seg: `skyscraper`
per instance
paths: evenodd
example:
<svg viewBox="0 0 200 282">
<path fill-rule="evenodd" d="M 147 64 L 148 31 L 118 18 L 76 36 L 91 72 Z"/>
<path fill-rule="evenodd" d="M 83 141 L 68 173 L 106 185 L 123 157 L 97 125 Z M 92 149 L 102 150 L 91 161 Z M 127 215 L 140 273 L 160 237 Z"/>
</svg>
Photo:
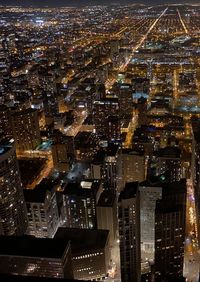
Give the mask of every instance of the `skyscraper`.
<svg viewBox="0 0 200 282">
<path fill-rule="evenodd" d="M 0 234 L 7 235 L 21 235 L 25 233 L 27 227 L 26 210 L 21 182 L 15 151 L 14 140 L 1 139 L 0 142 Z"/>
<path fill-rule="evenodd" d="M 118 130 L 119 126 L 119 124 L 118 126 L 119 120 L 116 118 L 119 117 L 119 106 L 118 99 L 116 98 L 107 98 L 103 99 L 94 101 L 93 106 L 93 119 L 96 131 L 97 134 L 100 139 L 104 140 L 111 141 L 110 138 L 115 138 L 119 136 Z M 110 117 L 112 116 L 116 117 L 114 118 Z"/>
<path fill-rule="evenodd" d="M 156 175 L 160 175 L 164 173 L 168 173 L 170 178 L 170 182 L 172 182 L 179 181 L 181 178 L 181 151 L 179 148 L 170 146 L 168 147 L 162 148 L 158 151 L 156 169 Z"/>
<path fill-rule="evenodd" d="M 116 193 L 113 191 L 108 190 L 104 190 L 101 195 L 98 202 L 96 209 L 97 213 L 97 227 L 98 229 L 102 229 L 109 230 L 109 232 L 110 244 L 113 245 L 114 243 L 115 238 L 116 240 L 118 222 L 117 221 L 117 202 Z"/>
<path fill-rule="evenodd" d="M 26 150 L 33 150 L 39 145 L 41 141 L 39 127 L 39 122 L 37 112 L 37 110 L 31 109 L 27 109 L 25 110 L 20 111 L 13 113 L 13 114 L 11 118 L 12 124 L 13 136 L 15 140 L 16 144 L 16 150 L 20 152 L 22 152 Z"/>
<path fill-rule="evenodd" d="M 87 180 L 87 182 L 81 182 L 81 184 L 75 183 L 70 183 L 66 186 L 64 191 L 62 192 L 63 210 L 64 226 L 71 228 L 91 228 L 91 229 L 96 227 L 96 204 L 102 191 L 102 185 L 100 180 Z"/>
<path fill-rule="evenodd" d="M 119 163 L 118 161 L 119 167 L 119 174 L 121 185 L 119 186 L 124 187 L 126 182 L 131 182 L 136 181 L 140 182 L 145 180 L 145 158 L 144 153 L 140 152 L 137 152 L 131 149 L 123 149 L 119 155 Z"/>
<path fill-rule="evenodd" d="M 180 182 L 169 183 L 163 184 L 162 199 L 158 201 L 156 205 L 155 224 L 155 282 L 166 281 L 172 281 L 172 279 L 177 279 L 183 276 L 184 245 L 185 237 L 186 211 L 186 182 L 184 178 Z"/>
<path fill-rule="evenodd" d="M 141 244 L 141 258 L 143 262 L 148 261 L 152 262 L 154 261 L 155 249 L 155 215 L 156 201 L 162 198 L 162 188 L 144 182 L 139 185 L 140 205 L 140 222 Z"/>
<path fill-rule="evenodd" d="M 119 220 L 119 225 L 120 247 L 121 272 L 121 278 L 123 282 L 140 282 L 141 263 L 140 248 L 140 211 L 139 206 L 138 183 L 136 182 L 127 183 L 124 189 L 121 193 L 119 197 L 119 212 L 118 216 Z"/>
<path fill-rule="evenodd" d="M 119 84 L 117 90 L 117 94 L 119 101 L 120 114 L 121 118 L 126 118 L 131 119 L 131 118 L 133 114 L 133 103 L 132 90 L 131 85 L 127 84 Z"/>
</svg>

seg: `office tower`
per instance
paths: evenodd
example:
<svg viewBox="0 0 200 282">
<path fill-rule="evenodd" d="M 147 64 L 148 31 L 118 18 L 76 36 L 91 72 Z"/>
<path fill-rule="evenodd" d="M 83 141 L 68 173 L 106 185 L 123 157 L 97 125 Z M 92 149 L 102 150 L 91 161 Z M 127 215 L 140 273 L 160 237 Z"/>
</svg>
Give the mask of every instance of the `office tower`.
<svg viewBox="0 0 200 282">
<path fill-rule="evenodd" d="M 17 112 L 14 112 L 11 117 L 12 128 L 13 132 L 13 136 L 15 140 L 16 144 L 16 148 L 17 152 L 22 152 L 28 150 L 33 150 L 40 144 L 41 140 L 40 136 L 39 123 L 37 112 L 37 110 L 31 109 L 28 109 Z"/>
<path fill-rule="evenodd" d="M 71 251 L 70 242 L 65 240 L 44 238 L 35 238 L 32 236 L 22 236 L 16 237 L 4 236 L 0 236 L 0 273 L 27 276 L 41 277 L 54 278 L 73 278 L 73 273 L 71 257 Z"/>
<path fill-rule="evenodd" d="M 70 241 L 71 245 L 72 254 L 73 272 L 75 279 L 81 279 L 90 281 L 93 280 L 100 280 L 106 277 L 108 270 L 110 258 L 109 232 L 108 230 L 95 230 L 87 229 L 65 228 L 59 228 L 55 236 L 56 239 L 60 239 Z"/>
<path fill-rule="evenodd" d="M 62 192 L 63 210 L 63 215 L 64 223 L 63 221 L 64 226 L 72 228 L 87 228 L 91 229 L 96 227 L 96 204 L 102 191 L 102 185 L 100 180 L 89 180 L 81 182 L 81 184 L 75 183 L 70 183 L 64 188 L 66 189 Z"/>
<path fill-rule="evenodd" d="M 133 96 L 132 89 L 131 85 L 127 84 L 120 84 L 117 86 L 116 93 L 119 101 L 119 105 L 120 117 L 122 118 L 126 118 L 131 119 L 133 114 Z"/>
<path fill-rule="evenodd" d="M 21 235 L 25 233 L 27 226 L 26 209 L 24 199 L 22 187 L 16 155 L 15 151 L 14 140 L 0 139 L 0 234 L 5 235 Z"/>
<path fill-rule="evenodd" d="M 111 131 L 111 123 L 109 127 L 108 125 L 108 120 L 110 116 L 119 116 L 119 106 L 118 99 L 116 98 L 105 98 L 107 99 L 103 99 L 94 101 L 93 106 L 93 121 L 94 123 L 97 136 L 101 139 L 103 140 L 112 141 L 110 140 L 109 140 L 109 136 L 114 136 L 114 133 L 110 134 L 109 129 L 110 128 Z M 117 126 L 113 126 L 113 130 L 115 127 Z"/>
<path fill-rule="evenodd" d="M 196 210 L 197 228 L 198 230 L 197 235 L 198 233 L 198 241 L 200 245 L 200 173 L 199 175 L 200 169 L 200 119 L 198 118 L 194 118 L 193 116 L 192 121 L 192 157 L 191 170 L 191 174 L 194 190 L 194 194 Z"/>
<path fill-rule="evenodd" d="M 145 181 L 139 184 L 140 211 L 140 225 L 141 247 L 141 259 L 143 262 L 147 261 L 151 263 L 154 262 L 155 250 L 155 215 L 156 201 L 162 198 L 162 187 L 157 187 L 153 184 L 147 181 Z"/>
<path fill-rule="evenodd" d="M 156 175 L 160 175 L 166 173 L 168 173 L 170 182 L 180 181 L 182 175 L 181 172 L 181 150 L 177 147 L 166 147 L 158 150 L 156 164 Z"/>
<path fill-rule="evenodd" d="M 101 195 L 98 202 L 96 209 L 97 215 L 97 227 L 98 229 L 109 230 L 110 245 L 113 245 L 117 235 L 118 226 L 117 217 L 117 199 L 116 194 L 112 191 L 108 190 L 104 190 Z"/>
<path fill-rule="evenodd" d="M 10 118 L 11 112 L 10 114 L 10 109 L 7 107 L 3 105 L 0 105 L 0 134 L 4 135 L 5 136 L 11 136 L 12 134 L 11 122 Z"/>
<path fill-rule="evenodd" d="M 110 145 L 106 148 L 105 153 L 103 168 L 103 179 L 104 189 L 112 190 L 116 192 L 118 187 L 118 172 L 117 167 L 118 169 L 118 163 L 119 147 L 118 145 L 110 144 L 108 144 Z"/>
<path fill-rule="evenodd" d="M 60 224 L 60 220 L 55 190 L 56 190 L 55 184 L 50 180 L 45 179 L 33 189 L 25 189 L 24 194 L 27 210 L 28 222 L 28 226 L 27 233 L 36 237 L 46 238 L 47 237 L 52 238 L 57 230 Z"/>
<path fill-rule="evenodd" d="M 140 248 L 140 212 L 138 190 L 138 182 L 131 182 L 126 184 L 124 190 L 120 193 L 118 205 L 119 234 L 120 238 L 120 250 L 121 272 L 121 278 L 123 282 L 136 282 L 134 281 L 140 282 L 141 263 Z"/>
<path fill-rule="evenodd" d="M 146 170 L 145 161 L 145 157 L 143 152 L 137 152 L 131 149 L 124 149 L 120 152 L 119 157 L 119 163 L 118 161 L 119 166 L 118 171 L 119 169 L 120 187 L 124 187 L 126 182 L 134 182 L 136 181 L 141 182 L 145 180 Z"/>
<path fill-rule="evenodd" d="M 177 279 L 183 276 L 184 247 L 185 235 L 186 213 L 186 196 L 187 194 L 186 181 L 187 180 L 183 179 L 179 182 L 169 183 L 163 184 L 162 199 L 158 201 L 156 205 L 155 226 L 155 281 L 172 281 L 172 279 Z"/>
</svg>

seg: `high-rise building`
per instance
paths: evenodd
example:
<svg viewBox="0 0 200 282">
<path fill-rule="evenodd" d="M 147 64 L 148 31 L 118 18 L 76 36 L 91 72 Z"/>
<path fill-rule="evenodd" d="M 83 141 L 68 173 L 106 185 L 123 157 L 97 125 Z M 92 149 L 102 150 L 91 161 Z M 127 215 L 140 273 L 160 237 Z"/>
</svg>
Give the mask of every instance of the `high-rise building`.
<svg viewBox="0 0 200 282">
<path fill-rule="evenodd" d="M 118 205 L 119 234 L 120 238 L 120 250 L 121 272 L 121 278 L 123 282 L 140 282 L 141 265 L 140 244 L 140 208 L 138 190 L 138 182 L 131 182 L 126 184 L 124 190 L 120 193 Z"/>
<path fill-rule="evenodd" d="M 107 98 L 103 99 L 94 101 L 93 106 L 93 120 L 98 137 L 103 140 L 112 141 L 110 138 L 118 138 L 119 134 L 118 130 L 119 130 L 118 122 L 119 122 L 116 118 L 114 119 L 110 117 L 112 116 L 119 117 L 119 106 L 118 99 L 116 98 Z"/>
<path fill-rule="evenodd" d="M 182 176 L 181 169 L 181 150 L 177 147 L 167 147 L 159 149 L 159 150 L 157 154 L 156 167 L 156 175 L 160 175 L 166 173 L 168 173 L 170 182 L 180 181 L 178 180 L 180 180 Z"/>
<path fill-rule="evenodd" d="M 64 223 L 63 221 L 64 226 L 72 228 L 87 228 L 92 229 L 96 227 L 96 203 L 98 202 L 100 195 L 102 191 L 102 185 L 100 180 L 96 180 L 92 179 L 94 180 L 89 180 L 81 182 L 80 184 L 76 183 L 69 183 L 66 187 L 62 193 L 63 209 L 62 207 Z"/>
<path fill-rule="evenodd" d="M 60 220 L 57 202 L 55 189 L 55 185 L 49 179 L 49 181 L 45 179 L 33 189 L 24 189 L 24 195 L 27 208 L 28 222 L 28 226 L 27 233 L 34 236 L 43 238 L 47 237 L 52 238 L 57 230 L 59 226 Z"/>
<path fill-rule="evenodd" d="M 17 152 L 22 152 L 28 150 L 33 150 L 40 144 L 41 140 L 39 126 L 39 122 L 37 112 L 37 110 L 31 109 L 25 109 L 27 110 L 17 111 L 19 112 L 14 112 L 11 117 L 13 136 L 15 140 L 16 144 L 16 148 Z"/>
<path fill-rule="evenodd" d="M 126 118 L 131 119 L 133 114 L 133 96 L 132 89 L 131 85 L 127 84 L 119 84 L 116 91 L 117 91 L 118 100 L 119 100 L 120 117 L 122 118 Z"/>
<path fill-rule="evenodd" d="M 65 136 L 61 134 L 57 134 L 60 135 L 60 138 L 54 138 L 54 141 L 52 147 L 52 153 L 54 168 L 59 171 L 62 172 L 68 172 L 71 166 L 74 159 L 75 152 L 74 143 L 73 137 L 69 136 Z"/>
<path fill-rule="evenodd" d="M 143 182 L 139 184 L 140 211 L 140 225 L 141 247 L 141 259 L 144 263 L 146 261 L 151 263 L 154 261 L 155 251 L 155 215 L 156 201 L 162 198 L 162 187 L 156 186 L 153 185 L 155 184 Z"/>
<path fill-rule="evenodd" d="M 91 281 L 92 280 L 99 280 L 106 277 L 108 270 L 110 259 L 109 230 L 95 230 L 87 229 L 65 228 L 59 228 L 55 236 L 56 239 L 62 239 L 68 241 L 70 241 L 71 245 L 72 256 L 73 272 L 75 279 L 79 279 Z"/>
<path fill-rule="evenodd" d="M 102 179 L 103 177 L 103 166 L 105 155 L 105 150 L 101 149 L 100 149 L 94 157 L 91 163 L 91 177 L 94 179 Z"/>
<path fill-rule="evenodd" d="M 119 157 L 119 163 L 118 161 L 119 166 L 118 171 L 119 169 L 119 175 L 120 187 L 124 187 L 126 182 L 134 182 L 136 181 L 141 182 L 145 180 L 146 169 L 145 162 L 145 157 L 143 153 L 141 152 L 137 152 L 130 149 L 124 149 L 120 152 Z"/>
<path fill-rule="evenodd" d="M 117 191 L 118 185 L 118 169 L 117 171 L 118 165 L 118 161 L 119 147 L 118 145 L 110 144 L 108 144 L 110 145 L 106 148 L 104 161 L 103 172 L 103 179 L 104 189 L 113 190 L 113 191 Z"/>
<path fill-rule="evenodd" d="M 162 185 L 162 200 L 159 200 L 156 205 L 155 224 L 155 282 L 166 281 L 172 281 L 172 279 L 183 277 L 184 246 L 185 238 L 186 212 L 186 194 L 187 196 L 186 180 L 182 178 L 180 182 L 168 183 Z"/>
<path fill-rule="evenodd" d="M 1 139 L 0 142 L 0 234 L 7 235 L 23 235 L 26 231 L 27 226 L 26 209 L 23 193 L 19 170 L 15 150 L 14 141 L 12 138 L 11 140 Z"/>
<path fill-rule="evenodd" d="M 108 190 L 104 190 L 101 195 L 98 202 L 96 209 L 97 215 L 97 227 L 98 229 L 109 230 L 110 245 L 113 245 L 117 235 L 118 226 L 117 217 L 117 199 L 116 195 L 117 194 L 112 191 Z"/>
<path fill-rule="evenodd" d="M 35 238 L 32 236 L 0 236 L 0 273 L 17 275 L 28 276 L 40 277 L 55 278 L 73 278 L 73 273 L 71 257 L 71 249 L 70 242 L 65 240 L 45 238 Z"/>
</svg>

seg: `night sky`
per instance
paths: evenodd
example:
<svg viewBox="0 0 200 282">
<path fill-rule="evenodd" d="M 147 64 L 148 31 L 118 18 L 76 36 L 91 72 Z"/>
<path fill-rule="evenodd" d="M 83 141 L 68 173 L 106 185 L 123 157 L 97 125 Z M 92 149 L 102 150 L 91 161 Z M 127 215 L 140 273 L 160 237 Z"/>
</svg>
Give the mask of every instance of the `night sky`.
<svg viewBox="0 0 200 282">
<path fill-rule="evenodd" d="M 0 0 L 0 5 L 13 5 L 34 6 L 49 6 L 53 7 L 66 6 L 79 6 L 86 5 L 107 4 L 122 3 L 120 4 L 133 3 L 143 3 L 149 5 L 155 4 L 174 3 L 180 4 L 185 2 L 188 3 L 199 3 L 199 1 L 197 0 L 187 0 L 183 1 L 175 0 L 135 0 L 137 1 L 131 0 L 102 0 Z"/>
</svg>

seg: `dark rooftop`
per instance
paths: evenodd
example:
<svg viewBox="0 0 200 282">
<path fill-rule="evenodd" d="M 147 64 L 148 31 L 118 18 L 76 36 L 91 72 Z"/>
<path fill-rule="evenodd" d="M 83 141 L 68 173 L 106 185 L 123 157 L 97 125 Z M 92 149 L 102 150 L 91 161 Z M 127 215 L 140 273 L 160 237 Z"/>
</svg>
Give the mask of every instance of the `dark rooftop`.
<svg viewBox="0 0 200 282">
<path fill-rule="evenodd" d="M 136 151 L 132 149 L 122 149 L 122 154 L 134 155 L 143 156 L 144 156 L 144 153 L 141 151 Z"/>
<path fill-rule="evenodd" d="M 173 147 L 169 146 L 164 148 L 159 149 L 158 154 L 159 157 L 174 158 L 180 158 L 181 152 L 180 148 L 176 147 Z"/>
<path fill-rule="evenodd" d="M 116 198 L 116 194 L 113 192 L 109 190 L 104 190 L 101 194 L 101 195 L 98 202 L 98 206 L 107 207 L 112 207 L 114 203 Z"/>
<path fill-rule="evenodd" d="M 44 167 L 46 160 L 45 159 L 35 158 L 31 159 L 30 158 L 26 159 L 18 159 L 19 168 L 21 175 L 22 184 L 25 186 L 32 183 L 34 180 L 40 173 Z"/>
<path fill-rule="evenodd" d="M 109 144 L 107 148 L 106 149 L 106 155 L 109 156 L 116 156 L 117 152 L 118 154 L 119 146 L 115 144 Z"/>
<path fill-rule="evenodd" d="M 183 211 L 183 205 L 179 204 L 175 204 L 169 203 L 167 205 L 166 201 L 164 202 L 161 200 L 156 203 L 156 213 L 172 213 L 179 212 Z"/>
<path fill-rule="evenodd" d="M 162 186 L 162 199 L 158 201 L 157 200 L 156 208 L 156 212 L 166 213 L 183 211 L 186 204 L 186 196 L 187 190 L 186 183 L 186 179 L 180 179 L 182 180 L 176 182 L 170 183 L 164 183 Z"/>
<path fill-rule="evenodd" d="M 101 184 L 101 181 L 93 178 L 91 188 L 81 188 L 83 187 L 79 184 L 81 183 L 68 183 L 66 187 L 65 186 L 64 194 L 68 195 L 85 196 L 90 197 L 93 192 L 95 194 L 98 190 Z M 88 179 L 85 181 L 89 181 Z"/>
<path fill-rule="evenodd" d="M 0 256 L 2 255 L 19 256 L 35 257 L 48 258 L 62 258 L 63 255 L 68 245 L 69 241 L 65 240 L 58 239 L 40 238 L 36 238 L 32 236 L 23 236 L 19 237 L 9 236 L 0 236 Z"/>
<path fill-rule="evenodd" d="M 35 109 L 29 108 L 21 111 L 13 112 L 12 115 L 15 116 L 21 116 L 22 114 L 22 116 L 30 113 L 37 112 L 37 110 Z"/>
<path fill-rule="evenodd" d="M 0 274 L 0 281 L 20 282 L 81 282 L 82 280 L 67 279 L 57 278 L 52 278 L 40 277 L 36 277 L 26 276 L 16 275 Z"/>
<path fill-rule="evenodd" d="M 68 228 L 60 227 L 56 233 L 54 237 L 54 238 L 59 239 L 63 239 L 71 242 L 72 253 L 73 252 L 81 252 L 87 250 L 87 251 L 96 249 L 100 248 L 104 248 L 106 244 L 108 239 L 109 231 L 107 230 L 102 230 L 84 229 Z"/>
<path fill-rule="evenodd" d="M 117 201 L 121 202 L 121 200 L 126 199 L 135 198 L 136 196 L 136 195 L 138 188 L 138 182 L 130 182 L 126 183 L 124 190 L 120 193 L 119 200 Z"/>
<path fill-rule="evenodd" d="M 47 191 L 51 191 L 53 189 L 54 185 L 54 184 L 46 179 L 44 179 L 33 189 L 24 189 L 24 194 L 25 200 L 26 202 L 39 203 L 44 203 Z"/>
</svg>

